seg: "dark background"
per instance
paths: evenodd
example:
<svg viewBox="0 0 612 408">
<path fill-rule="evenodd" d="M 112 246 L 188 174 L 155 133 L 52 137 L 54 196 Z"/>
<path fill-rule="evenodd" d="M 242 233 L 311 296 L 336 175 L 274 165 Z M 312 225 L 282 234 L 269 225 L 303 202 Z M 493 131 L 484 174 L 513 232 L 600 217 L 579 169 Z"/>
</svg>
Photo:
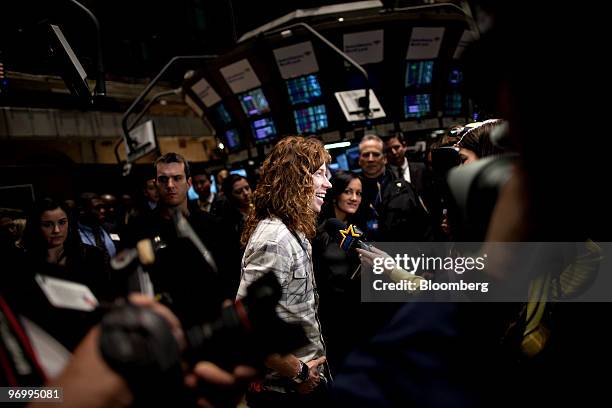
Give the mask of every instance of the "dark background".
<svg viewBox="0 0 612 408">
<path fill-rule="evenodd" d="M 127 80 L 134 78 L 144 78 L 156 73 L 172 56 L 192 54 L 221 54 L 229 50 L 241 35 L 265 23 L 300 8 L 309 8 L 352 1 L 304 0 L 286 2 L 239 0 L 178 0 L 159 2 L 143 0 L 81 0 L 80 3 L 91 10 L 99 20 L 102 32 L 104 59 L 108 79 Z M 48 75 L 48 68 L 44 63 L 44 23 L 58 24 L 88 72 L 95 62 L 95 32 L 92 23 L 82 10 L 68 0 L 55 1 L 41 0 L 22 0 L 18 1 L 3 1 L 0 12 L 0 57 L 8 70 Z"/>
</svg>

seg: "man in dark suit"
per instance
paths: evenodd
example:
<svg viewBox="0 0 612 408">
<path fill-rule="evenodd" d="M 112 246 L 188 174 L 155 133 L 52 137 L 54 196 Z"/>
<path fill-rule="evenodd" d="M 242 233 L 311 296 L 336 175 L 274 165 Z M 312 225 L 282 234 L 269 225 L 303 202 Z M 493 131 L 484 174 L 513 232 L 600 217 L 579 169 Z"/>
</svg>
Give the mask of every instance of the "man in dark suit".
<svg viewBox="0 0 612 408">
<path fill-rule="evenodd" d="M 387 166 L 394 179 L 403 179 L 413 187 L 417 194 L 423 206 L 436 221 L 439 217 L 443 217 L 441 205 L 442 197 L 440 193 L 440 189 L 431 173 L 423 162 L 413 162 L 408 160 L 406 155 L 407 149 L 406 142 L 402 133 L 396 133 L 384 139 L 384 144 L 385 154 L 387 161 Z M 438 235 L 440 222 L 434 221 L 434 230 Z"/>
<path fill-rule="evenodd" d="M 215 217 L 197 208 L 189 208 L 187 192 L 192 184 L 189 164 L 180 154 L 168 153 L 155 161 L 156 183 L 160 198 L 156 209 L 130 221 L 126 241 L 127 247 L 133 247 L 139 240 L 148 239 L 165 243 L 167 247 L 157 254 L 156 267 L 150 275 L 156 294 L 167 295 L 172 298 L 172 309 L 184 323 L 198 323 L 205 308 L 196 306 L 202 297 L 202 291 L 207 290 L 221 295 L 222 299 L 234 297 L 237 290 L 240 257 L 238 243 L 231 239 L 230 231 Z M 200 240 L 209 251 L 216 266 L 217 272 L 212 271 L 208 264 L 177 236 L 173 216 L 176 211 L 180 211 L 187 220 Z"/>
<path fill-rule="evenodd" d="M 387 161 L 384 154 L 384 141 L 375 134 L 369 134 L 364 136 L 359 145 L 360 155 L 359 164 L 362 169 L 361 179 L 363 188 L 361 204 L 357 214 L 358 223 L 364 227 L 369 239 L 375 241 L 415 241 L 419 242 L 431 240 L 431 226 L 427 212 L 413 185 L 393 176 L 390 169 L 385 165 Z"/>
<path fill-rule="evenodd" d="M 425 181 L 424 179 L 426 170 L 424 163 L 416 162 L 409 162 L 406 156 L 407 146 L 402 134 L 397 133 L 385 139 L 385 152 L 388 164 L 391 171 L 396 179 L 402 178 L 409 183 L 411 183 L 420 196 L 423 192 Z"/>
</svg>

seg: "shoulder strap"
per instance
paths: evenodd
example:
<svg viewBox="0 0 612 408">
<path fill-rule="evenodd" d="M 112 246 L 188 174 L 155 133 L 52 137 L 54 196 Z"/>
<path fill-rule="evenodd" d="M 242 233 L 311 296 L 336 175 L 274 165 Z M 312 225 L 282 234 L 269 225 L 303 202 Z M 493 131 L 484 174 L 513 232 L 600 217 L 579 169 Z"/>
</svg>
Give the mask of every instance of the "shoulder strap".
<svg viewBox="0 0 612 408">
<path fill-rule="evenodd" d="M 39 364 L 31 344 L 28 338 L 12 311 L 0 295 L 0 371 L 3 375 L 0 379 L 0 385 L 5 386 L 29 386 L 41 385 L 46 381 L 46 377 L 42 369 Z"/>
</svg>

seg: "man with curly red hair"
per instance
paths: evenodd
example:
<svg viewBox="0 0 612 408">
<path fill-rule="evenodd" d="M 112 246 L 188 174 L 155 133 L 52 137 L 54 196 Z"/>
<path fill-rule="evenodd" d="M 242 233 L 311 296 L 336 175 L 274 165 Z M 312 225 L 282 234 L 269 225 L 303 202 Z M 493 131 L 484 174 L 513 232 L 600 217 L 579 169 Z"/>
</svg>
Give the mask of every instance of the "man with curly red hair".
<svg viewBox="0 0 612 408">
<path fill-rule="evenodd" d="M 280 141 L 272 150 L 263 165 L 262 176 L 252 197 L 254 208 L 248 217 L 242 236 L 242 243 L 246 245 L 242 263 L 242 270 L 238 298 L 245 297 L 247 287 L 265 273 L 274 273 L 282 286 L 282 295 L 276 310 L 284 321 L 301 324 L 310 342 L 293 354 L 272 356 L 265 361 L 268 368 L 265 379 L 248 393 L 247 400 L 250 407 L 263 407 L 312 406 L 322 401 L 326 393 L 326 384 L 330 379 L 317 311 L 318 299 L 314 277 L 310 239 L 315 236 L 317 215 L 321 209 L 327 189 L 331 187 L 327 177 L 326 165 L 330 160 L 330 156 L 318 140 L 289 136 Z"/>
</svg>

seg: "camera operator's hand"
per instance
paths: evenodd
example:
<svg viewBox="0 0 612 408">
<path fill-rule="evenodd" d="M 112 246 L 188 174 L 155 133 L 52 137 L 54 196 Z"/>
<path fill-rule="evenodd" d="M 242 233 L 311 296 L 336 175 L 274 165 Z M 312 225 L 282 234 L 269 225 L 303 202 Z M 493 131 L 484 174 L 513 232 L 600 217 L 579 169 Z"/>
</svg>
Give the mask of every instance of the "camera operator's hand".
<svg viewBox="0 0 612 408">
<path fill-rule="evenodd" d="M 105 362 L 99 349 L 100 327 L 95 327 L 90 331 L 77 348 L 69 363 L 59 377 L 46 386 L 52 386 L 63 387 L 64 393 L 64 400 L 61 404 L 62 408 L 79 407 L 127 407 L 133 403 L 134 397 L 127 382 Z M 170 310 L 146 296 L 138 294 L 134 294 L 129 297 L 130 302 L 136 305 L 148 308 L 163 317 L 170 325 L 172 329 L 172 333 L 181 347 L 185 345 L 184 335 L 178 320 Z M 55 406 L 45 402 L 43 406 L 48 408 Z M 35 402 L 31 407 L 39 407 Z"/>
<path fill-rule="evenodd" d="M 257 372 L 254 368 L 247 366 L 239 366 L 235 367 L 232 373 L 230 373 L 209 362 L 199 362 L 194 368 L 192 373 L 189 373 L 185 378 L 185 384 L 192 389 L 197 390 L 198 384 L 201 383 L 218 387 L 220 392 L 223 392 L 224 404 L 235 406 L 241 399 L 244 395 L 249 384 L 255 377 Z M 198 406 L 208 408 L 215 406 L 205 398 L 207 396 L 202 396 L 197 399 Z"/>
<path fill-rule="evenodd" d="M 371 251 L 358 248 L 356 250 L 359 254 L 361 261 L 370 266 L 376 265 L 377 268 L 381 268 L 383 273 L 393 282 L 403 282 L 401 281 L 414 282 L 418 286 L 420 281 L 425 278 L 409 272 L 398 266 L 390 255 L 383 251 L 371 245 Z M 409 293 L 416 293 L 416 291 L 412 291 Z M 430 279 L 434 276 L 429 276 L 428 279 Z"/>
<path fill-rule="evenodd" d="M 442 232 L 446 237 L 451 238 L 452 236 L 452 232 L 448 215 L 445 211 L 442 216 L 441 225 L 440 223 L 440 228 Z"/>
<path fill-rule="evenodd" d="M 381 266 L 384 270 L 384 274 L 388 274 L 392 271 L 397 267 L 394 260 L 390 255 L 383 251 L 371 245 L 371 251 L 365 250 L 366 249 L 357 248 L 356 250 L 359 255 L 360 260 L 364 262 L 367 266 L 373 266 L 375 262 Z M 377 261 L 377 259 L 381 259 Z"/>
<path fill-rule="evenodd" d="M 320 376 L 318 367 L 325 363 L 327 357 L 323 356 L 307 362 L 306 364 L 309 368 L 309 376 L 308 380 L 301 384 L 300 383 L 296 388 L 299 394 L 307 394 L 313 391 L 319 385 L 320 381 Z"/>
<path fill-rule="evenodd" d="M 81 342 L 75 351 L 69 363 L 58 378 L 45 385 L 49 387 L 63 387 L 63 402 L 57 403 L 42 402 L 30 404 L 27 408 L 46 408 L 59 407 L 63 408 L 80 407 L 103 408 L 119 408 L 131 406 L 133 400 L 133 396 L 125 380 L 105 363 L 100 353 L 98 345 L 99 333 L 99 327 L 94 327 Z"/>
</svg>

